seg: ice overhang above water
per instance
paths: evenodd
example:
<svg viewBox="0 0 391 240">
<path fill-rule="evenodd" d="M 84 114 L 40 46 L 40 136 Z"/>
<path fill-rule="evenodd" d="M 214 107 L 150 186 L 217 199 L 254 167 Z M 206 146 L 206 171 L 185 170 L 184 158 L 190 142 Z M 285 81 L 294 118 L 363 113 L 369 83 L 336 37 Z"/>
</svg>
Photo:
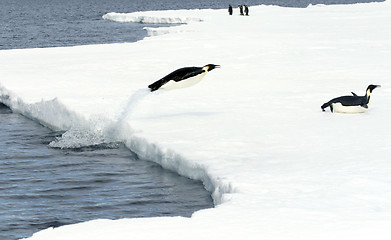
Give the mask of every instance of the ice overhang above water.
<svg viewBox="0 0 391 240">
<path fill-rule="evenodd" d="M 105 14 L 102 18 L 105 20 L 116 21 L 114 22 L 131 23 L 154 24 L 187 24 L 191 22 L 200 22 L 204 21 L 201 18 L 197 17 L 178 16 L 174 14 L 172 15 L 167 15 L 167 12 L 155 11 L 157 12 L 145 12 L 123 13 L 119 13 L 113 12 Z M 170 12 L 172 11 L 167 11 Z"/>
</svg>

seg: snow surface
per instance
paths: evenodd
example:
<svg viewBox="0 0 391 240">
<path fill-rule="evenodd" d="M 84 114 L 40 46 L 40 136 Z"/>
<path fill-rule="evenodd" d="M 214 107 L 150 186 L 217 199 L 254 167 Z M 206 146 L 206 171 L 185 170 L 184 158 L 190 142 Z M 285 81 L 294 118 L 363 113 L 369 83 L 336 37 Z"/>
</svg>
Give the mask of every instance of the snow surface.
<svg viewBox="0 0 391 240">
<path fill-rule="evenodd" d="M 44 230 L 33 235 L 30 240 L 83 239 L 278 239 L 389 239 L 391 235 L 391 147 L 390 114 L 391 90 L 389 83 L 391 74 L 391 0 L 381 3 L 327 6 L 319 5 L 301 9 L 264 6 L 250 7 L 251 16 L 228 15 L 227 10 L 200 10 L 162 11 L 132 14 L 137 16 L 203 19 L 174 27 L 153 30 L 156 36 L 133 43 L 38 49 L 6 50 L 0 52 L 0 101 L 17 111 L 54 129 L 69 130 L 61 139 L 52 142 L 50 146 L 69 148 L 105 142 L 122 141 L 143 159 L 152 161 L 190 178 L 202 180 L 214 199 L 216 207 L 195 212 L 191 218 L 171 217 L 113 220 L 103 219 Z M 178 68 L 188 66 L 202 66 L 211 63 L 223 66 L 208 73 L 200 83 L 190 88 L 172 91 L 148 93 L 146 86 Z M 369 84 L 383 85 L 372 93 L 370 109 L 364 114 L 340 114 L 321 111 L 320 106 L 332 98 L 353 92 L 362 95 Z"/>
</svg>

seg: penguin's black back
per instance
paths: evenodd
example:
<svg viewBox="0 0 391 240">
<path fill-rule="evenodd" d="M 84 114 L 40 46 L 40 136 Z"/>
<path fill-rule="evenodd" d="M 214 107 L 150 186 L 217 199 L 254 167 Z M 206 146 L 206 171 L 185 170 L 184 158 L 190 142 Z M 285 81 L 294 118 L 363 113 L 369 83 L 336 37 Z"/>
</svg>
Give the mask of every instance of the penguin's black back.
<svg viewBox="0 0 391 240">
<path fill-rule="evenodd" d="M 161 79 L 164 79 L 168 81 L 172 80 L 177 82 L 202 73 L 204 70 L 200 67 L 186 67 L 178 69 L 164 77 Z"/>
<path fill-rule="evenodd" d="M 176 70 L 157 81 L 152 84 L 148 86 L 151 90 L 151 91 L 155 91 L 168 82 L 172 80 L 176 82 L 195 76 L 204 72 L 203 68 L 201 67 L 185 67 Z"/>
<path fill-rule="evenodd" d="M 355 106 L 364 105 L 368 103 L 370 99 L 365 96 L 342 96 L 333 99 L 328 102 L 333 103 L 340 103 L 344 106 Z"/>
</svg>

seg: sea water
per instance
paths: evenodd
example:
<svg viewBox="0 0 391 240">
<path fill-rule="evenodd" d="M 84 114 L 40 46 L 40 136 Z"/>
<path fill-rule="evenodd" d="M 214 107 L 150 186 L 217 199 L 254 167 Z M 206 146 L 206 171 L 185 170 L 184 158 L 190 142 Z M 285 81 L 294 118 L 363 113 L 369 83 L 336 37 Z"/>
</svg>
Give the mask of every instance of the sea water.
<svg viewBox="0 0 391 240">
<path fill-rule="evenodd" d="M 196 210 L 213 207 L 212 199 L 201 183 L 180 176 L 173 172 L 164 169 L 154 163 L 141 160 L 121 143 L 117 143 L 68 149 L 55 149 L 47 145 L 62 133 L 54 132 L 14 112 L 0 103 L 0 239 L 9 240 L 30 236 L 35 232 L 43 229 L 100 218 L 109 219 L 164 216 L 184 216 L 189 217 Z"/>
<path fill-rule="evenodd" d="M 0 239 L 11 240 L 30 236 L 35 232 L 49 227 L 53 227 L 101 218 L 109 219 L 162 216 L 189 216 L 196 210 L 213 207 L 212 199 L 201 183 L 182 177 L 151 162 L 139 160 L 136 155 L 120 143 L 116 143 L 68 149 L 51 148 L 48 144 L 62 134 L 46 128 L 12 111 L 0 103 Z M 131 23 L 120 23 L 102 20 L 102 16 L 109 12 L 130 12 L 152 10 L 214 8 L 227 8 L 229 3 L 234 7 L 240 4 L 249 4 L 251 13 L 251 5 L 270 4 L 291 7 L 305 7 L 311 4 L 343 4 L 359 2 L 370 2 L 370 0 L 250 0 L 243 1 L 210 0 L 190 0 L 66 0 L 0 0 L 0 50 L 28 48 L 57 47 L 92 44 L 101 44 L 139 41 L 148 35 L 143 28 L 150 25 Z"/>
</svg>

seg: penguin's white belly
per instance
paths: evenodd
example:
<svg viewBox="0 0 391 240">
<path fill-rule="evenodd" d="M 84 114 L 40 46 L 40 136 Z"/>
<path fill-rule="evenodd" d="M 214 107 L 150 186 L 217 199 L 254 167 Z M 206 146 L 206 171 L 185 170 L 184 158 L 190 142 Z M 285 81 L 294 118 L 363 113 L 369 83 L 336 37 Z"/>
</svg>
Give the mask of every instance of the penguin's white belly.
<svg viewBox="0 0 391 240">
<path fill-rule="evenodd" d="M 188 78 L 178 82 L 171 80 L 162 86 L 161 89 L 168 90 L 191 87 L 201 81 L 204 76 L 205 76 L 206 72 L 205 72 L 203 73 L 202 73 L 193 77 Z"/>
<path fill-rule="evenodd" d="M 344 106 L 340 103 L 334 103 L 332 104 L 333 110 L 334 112 L 343 113 L 363 113 L 367 111 L 367 108 L 365 108 L 361 106 Z"/>
</svg>

